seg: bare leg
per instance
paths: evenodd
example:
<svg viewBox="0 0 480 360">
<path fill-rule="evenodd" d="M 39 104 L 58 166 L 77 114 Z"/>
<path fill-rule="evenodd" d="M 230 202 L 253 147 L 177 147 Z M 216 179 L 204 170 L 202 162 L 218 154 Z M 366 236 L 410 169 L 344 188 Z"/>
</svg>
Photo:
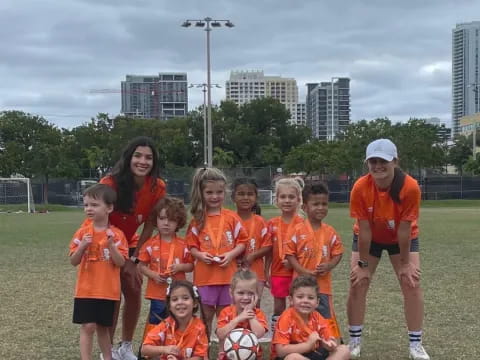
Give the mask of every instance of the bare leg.
<svg viewBox="0 0 480 360">
<path fill-rule="evenodd" d="M 336 349 L 330 353 L 330 354 L 327 358 L 327 360 L 346 360 L 350 359 L 350 351 L 347 345 L 338 345 Z"/>
<path fill-rule="evenodd" d="M 111 360 L 112 358 L 112 347 L 109 332 L 110 327 L 106 327 L 98 325 L 97 326 L 97 338 L 98 344 L 102 353 L 103 357 L 104 360 Z"/>
<path fill-rule="evenodd" d="M 81 325 L 80 330 L 80 346 L 81 360 L 92 360 L 93 340 L 93 336 L 95 332 L 96 328 L 96 323 L 86 323 Z"/>
<path fill-rule="evenodd" d="M 203 304 L 201 305 L 204 316 L 205 324 L 207 328 L 207 334 L 211 334 L 213 317 L 214 317 L 216 311 L 216 307 L 214 306 Z"/>
<path fill-rule="evenodd" d="M 274 307 L 273 311 L 274 315 L 279 316 L 282 314 L 286 307 L 286 298 L 282 298 L 274 297 Z"/>
</svg>

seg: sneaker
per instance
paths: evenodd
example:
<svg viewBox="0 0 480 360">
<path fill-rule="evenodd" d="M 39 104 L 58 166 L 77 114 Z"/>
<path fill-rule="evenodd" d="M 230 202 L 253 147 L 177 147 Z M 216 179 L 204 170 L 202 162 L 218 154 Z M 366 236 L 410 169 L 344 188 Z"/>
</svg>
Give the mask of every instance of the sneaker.
<svg viewBox="0 0 480 360">
<path fill-rule="evenodd" d="M 263 337 L 262 336 L 259 340 L 258 338 L 259 343 L 267 343 L 272 341 L 272 337 L 270 332 L 266 332 Z"/>
<path fill-rule="evenodd" d="M 119 348 L 118 349 L 119 360 L 137 360 L 137 356 L 134 355 L 132 344 L 131 342 L 122 342 Z"/>
<path fill-rule="evenodd" d="M 217 343 L 219 342 L 219 340 L 216 334 L 214 333 L 213 333 L 210 338 L 210 342 Z"/>
<path fill-rule="evenodd" d="M 430 360 L 430 358 L 428 354 L 426 352 L 421 343 L 418 343 L 418 344 L 414 346 L 409 348 L 410 355 L 409 358 L 413 360 Z"/>
<path fill-rule="evenodd" d="M 121 359 L 118 353 L 118 350 L 114 348 L 112 348 L 112 360 L 121 360 Z M 100 360 L 104 360 L 103 354 L 101 352 L 100 355 Z"/>
<path fill-rule="evenodd" d="M 361 347 L 361 343 L 349 343 L 350 357 L 350 359 L 359 359 L 360 357 Z"/>
</svg>

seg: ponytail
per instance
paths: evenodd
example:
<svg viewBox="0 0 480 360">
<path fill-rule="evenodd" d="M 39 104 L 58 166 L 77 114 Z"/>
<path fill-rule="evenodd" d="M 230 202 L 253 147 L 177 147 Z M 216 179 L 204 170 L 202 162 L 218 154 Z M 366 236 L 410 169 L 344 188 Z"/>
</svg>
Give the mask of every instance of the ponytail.
<svg viewBox="0 0 480 360">
<path fill-rule="evenodd" d="M 406 175 L 399 167 L 395 167 L 393 180 L 391 184 L 389 194 L 392 199 L 395 203 L 400 204 L 400 193 L 402 189 L 405 182 Z"/>
</svg>

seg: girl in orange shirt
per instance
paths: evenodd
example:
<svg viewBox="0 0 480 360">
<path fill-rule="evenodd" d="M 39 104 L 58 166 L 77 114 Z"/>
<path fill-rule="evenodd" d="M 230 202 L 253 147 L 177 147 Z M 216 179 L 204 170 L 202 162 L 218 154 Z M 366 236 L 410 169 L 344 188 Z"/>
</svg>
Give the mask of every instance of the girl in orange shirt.
<svg viewBox="0 0 480 360">
<path fill-rule="evenodd" d="M 237 263 L 236 258 L 245 251 L 248 236 L 242 225 L 241 220 L 235 212 L 222 208 L 224 200 L 227 181 L 225 175 L 219 170 L 215 168 L 201 168 L 196 171 L 192 182 L 191 211 L 193 218 L 187 233 L 187 243 L 192 255 L 196 260 L 194 267 L 194 284 L 198 286 L 202 301 L 202 309 L 205 315 L 206 327 L 210 331 L 214 314 L 219 314 L 224 307 L 231 304 L 231 298 L 229 292 L 229 286 L 232 278 L 237 269 Z"/>
<path fill-rule="evenodd" d="M 266 280 L 265 273 L 265 265 L 264 258 L 272 249 L 271 237 L 265 221 L 260 215 L 261 209 L 257 202 L 258 192 L 258 188 L 254 179 L 242 178 L 237 178 L 232 185 L 232 199 L 236 206 L 238 214 L 242 220 L 242 223 L 249 236 L 248 244 L 241 263 L 243 268 L 251 270 L 256 273 L 257 279 L 257 292 L 259 300 L 256 306 L 259 306 Z"/>
<path fill-rule="evenodd" d="M 286 308 L 286 299 L 289 293 L 289 288 L 292 282 L 293 270 L 285 256 L 288 242 L 291 238 L 290 233 L 293 233 L 295 226 L 304 220 L 297 214 L 301 204 L 301 197 L 303 184 L 303 180 L 291 178 L 282 178 L 276 182 L 275 190 L 276 200 L 276 204 L 281 212 L 281 216 L 270 219 L 268 225 L 272 240 L 273 246 L 272 251 L 267 258 L 267 270 L 272 294 L 274 298 L 274 306 L 271 325 L 272 329 L 272 333 L 278 318 Z"/>
<path fill-rule="evenodd" d="M 143 343 L 141 350 L 142 355 L 151 358 L 155 358 L 159 357 L 162 360 L 178 360 L 182 359 L 197 360 L 208 358 L 208 339 L 205 325 L 202 320 L 193 314 L 199 309 L 199 296 L 197 290 L 193 287 L 191 283 L 185 280 L 176 280 L 168 287 L 166 303 L 170 316 L 163 321 L 149 332 Z"/>
</svg>

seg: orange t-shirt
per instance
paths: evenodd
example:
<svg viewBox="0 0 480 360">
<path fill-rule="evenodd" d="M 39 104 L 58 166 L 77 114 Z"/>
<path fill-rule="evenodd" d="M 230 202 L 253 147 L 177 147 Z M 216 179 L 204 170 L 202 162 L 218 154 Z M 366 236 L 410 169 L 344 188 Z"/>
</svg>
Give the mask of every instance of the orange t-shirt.
<svg viewBox="0 0 480 360">
<path fill-rule="evenodd" d="M 217 320 L 217 328 L 221 328 L 227 325 L 238 315 L 237 310 L 235 305 L 231 305 L 224 308 L 220 313 Z M 268 330 L 268 325 L 265 314 L 260 308 L 255 308 L 255 313 L 256 319 L 267 332 Z M 240 322 L 237 326 L 237 328 L 241 328 L 251 330 L 250 324 L 248 320 Z M 259 345 L 257 355 L 257 359 L 262 359 L 262 349 Z"/>
<path fill-rule="evenodd" d="M 322 223 L 319 229 L 314 230 L 309 226 L 308 219 L 305 222 L 297 225 L 294 230 L 291 240 L 287 245 L 286 254 L 295 256 L 300 265 L 308 270 L 314 271 L 319 264 L 329 262 L 335 256 L 343 254 L 344 248 L 341 239 L 332 226 Z M 317 281 L 320 293 L 332 295 L 332 277 L 330 272 L 323 276 L 317 275 Z M 295 271 L 294 277 L 299 276 Z"/>
<path fill-rule="evenodd" d="M 169 316 L 158 325 L 149 331 L 142 345 L 164 346 L 177 345 L 181 350 L 181 355 L 179 358 L 186 359 L 194 357 L 208 358 L 208 341 L 206 331 L 206 327 L 200 319 L 194 316 L 191 323 L 188 326 L 183 332 L 177 329 L 176 330 L 175 320 Z M 161 355 L 160 360 L 167 360 L 167 355 Z"/>
<path fill-rule="evenodd" d="M 144 263 L 148 264 L 149 269 L 163 275 L 168 276 L 167 271 L 167 265 L 178 264 L 193 263 L 193 260 L 184 240 L 179 237 L 175 237 L 171 242 L 167 242 L 161 239 L 160 234 L 159 234 L 154 237 L 147 240 L 140 251 L 138 259 Z M 166 300 L 166 292 L 168 285 L 167 283 L 157 283 L 151 279 L 148 280 L 145 296 L 146 299 Z M 178 272 L 170 277 L 176 280 L 186 280 L 185 272 Z M 170 257 L 170 250 L 171 252 L 171 264 L 168 264 Z"/>
<path fill-rule="evenodd" d="M 333 331 L 331 328 L 330 322 L 322 317 L 317 311 L 313 311 L 310 315 L 308 322 L 306 324 L 293 307 L 289 307 L 280 316 L 276 325 L 272 343 L 271 360 L 276 358 L 275 344 L 282 344 L 286 345 L 291 344 L 299 344 L 307 341 L 310 334 L 315 331 L 319 334 L 320 337 L 326 340 L 333 336 Z"/>
<path fill-rule="evenodd" d="M 134 208 L 132 209 L 132 213 L 123 213 L 116 210 L 111 213 L 109 217 L 110 222 L 123 231 L 129 243 L 129 248 L 135 248 L 138 244 L 132 239 L 139 226 L 147 220 L 152 210 L 158 201 L 166 195 L 166 186 L 162 179 L 157 179 L 155 186 L 152 188 L 152 177 L 147 177 L 141 189 L 136 192 L 134 198 Z M 100 180 L 100 183 L 108 185 L 117 190 L 117 186 L 113 177 L 111 176 L 106 176 Z"/>
<path fill-rule="evenodd" d="M 265 221 L 261 216 L 257 215 L 253 215 L 247 220 L 242 222 L 244 228 L 247 232 L 249 237 L 245 253 L 247 255 L 257 251 L 265 247 L 272 246 L 271 238 L 267 225 Z M 258 280 L 262 281 L 266 281 L 265 272 L 265 265 L 264 258 L 258 258 L 250 265 L 250 269 L 256 273 Z"/>
<path fill-rule="evenodd" d="M 189 249 L 196 248 L 203 252 L 207 252 L 214 256 L 221 255 L 233 249 L 240 244 L 247 245 L 248 240 L 248 236 L 241 223 L 241 220 L 235 212 L 227 209 L 222 209 L 220 214 L 207 216 L 203 229 L 199 230 L 194 219 L 190 224 L 186 238 Z M 228 285 L 237 269 L 237 261 L 232 261 L 225 267 L 221 267 L 215 262 L 209 264 L 196 260 L 194 267 L 194 284 L 198 286 L 215 285 Z M 213 239 L 218 239 L 219 244 L 215 246 L 216 240 Z"/>
<path fill-rule="evenodd" d="M 393 244 L 398 243 L 397 232 L 400 221 L 407 221 L 411 222 L 411 239 L 417 238 L 419 232 L 417 222 L 419 215 L 419 211 L 421 196 L 421 192 L 416 180 L 410 176 L 406 175 L 405 181 L 399 195 L 400 199 L 400 204 L 395 203 L 391 198 L 388 191 L 380 191 L 377 187 L 370 173 L 358 179 L 352 189 L 350 197 L 350 216 L 356 220 L 353 230 L 357 236 L 359 232 L 358 220 L 368 220 L 372 233 L 372 241 L 384 244 Z"/>
<path fill-rule="evenodd" d="M 282 263 L 285 257 L 285 253 L 287 245 L 291 238 L 290 234 L 292 233 L 296 225 L 304 221 L 300 216 L 296 215 L 289 224 L 283 223 L 281 216 L 270 219 L 268 223 L 269 232 L 270 232 L 273 244 L 272 255 L 271 276 L 280 276 L 291 277 L 293 273 L 293 269 L 286 268 Z M 280 254 L 280 247 L 283 249 L 282 254 Z"/>
<path fill-rule="evenodd" d="M 84 235 L 89 234 L 93 236 L 91 244 L 86 249 L 78 266 L 76 287 L 75 290 L 75 298 L 88 298 L 114 300 L 120 300 L 120 268 L 113 263 L 108 246 L 106 231 L 94 231 L 93 224 L 89 224 L 80 228 L 74 235 L 69 247 L 69 256 L 71 256 L 77 249 Z M 120 253 L 126 258 L 128 258 L 128 251 L 127 242 L 122 231 L 112 225 L 110 228 L 114 234 L 114 241 Z"/>
</svg>

